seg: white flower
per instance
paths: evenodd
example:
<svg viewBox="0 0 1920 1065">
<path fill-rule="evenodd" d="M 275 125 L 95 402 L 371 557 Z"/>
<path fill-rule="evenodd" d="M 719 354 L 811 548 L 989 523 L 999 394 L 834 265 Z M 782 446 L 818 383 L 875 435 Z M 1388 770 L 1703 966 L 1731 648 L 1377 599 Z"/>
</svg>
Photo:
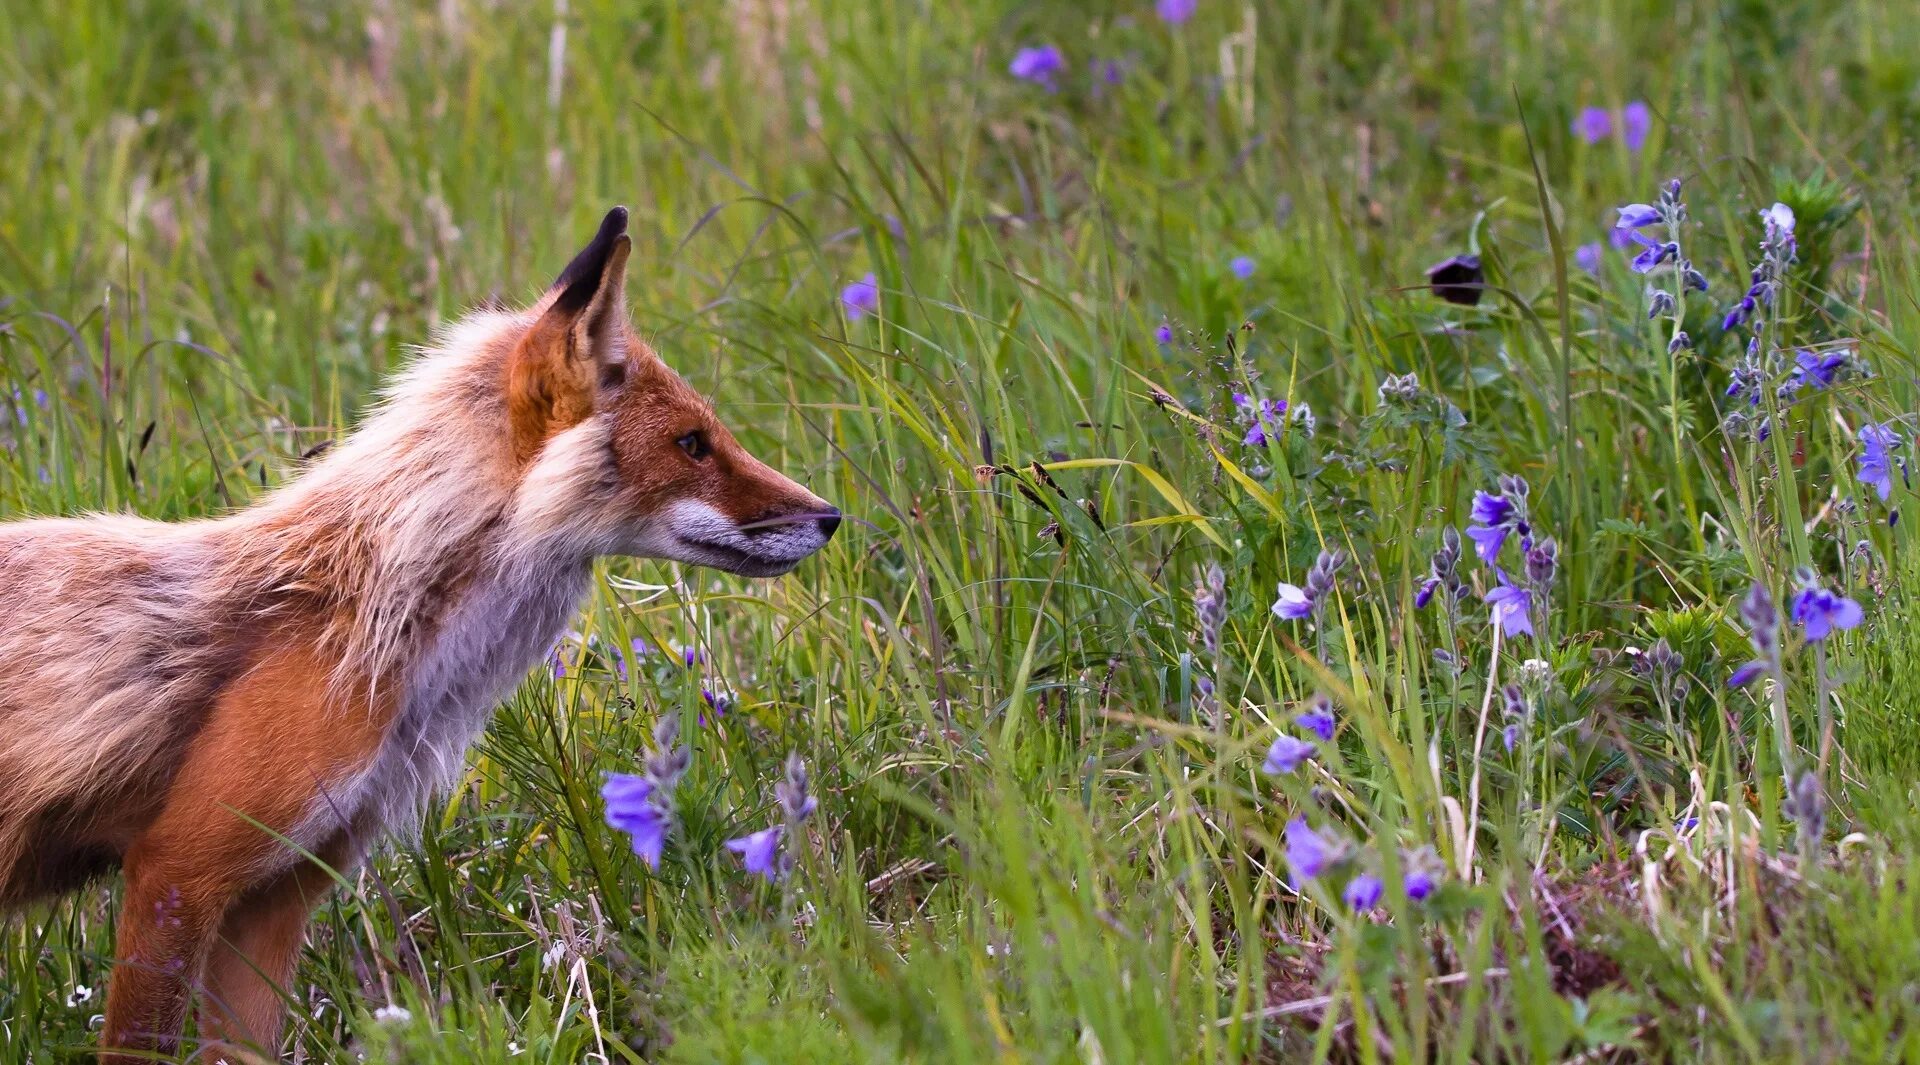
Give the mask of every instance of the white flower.
<svg viewBox="0 0 1920 1065">
<path fill-rule="evenodd" d="M 1793 233 L 1796 222 L 1796 218 L 1792 209 L 1783 203 L 1775 202 L 1771 207 L 1760 212 L 1763 223 L 1767 223 L 1785 233 Z"/>
<path fill-rule="evenodd" d="M 85 985 L 76 985 L 67 999 L 67 1006 L 72 1007 L 77 1007 L 90 1001 L 93 996 L 93 989 Z"/>
<path fill-rule="evenodd" d="M 412 1015 L 409 1010 L 394 1003 L 377 1008 L 373 1014 L 373 1018 L 379 1023 L 405 1023 L 411 1020 Z"/>
</svg>

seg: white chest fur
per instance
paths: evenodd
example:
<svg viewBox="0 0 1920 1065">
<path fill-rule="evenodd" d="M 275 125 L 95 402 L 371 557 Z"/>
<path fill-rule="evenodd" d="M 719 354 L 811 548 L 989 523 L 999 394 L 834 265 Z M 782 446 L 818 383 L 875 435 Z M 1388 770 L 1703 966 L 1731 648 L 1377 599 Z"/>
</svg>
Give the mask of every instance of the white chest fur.
<svg viewBox="0 0 1920 1065">
<path fill-rule="evenodd" d="M 492 567 L 464 594 L 439 627 L 435 637 L 409 671 L 400 712 L 369 766 L 331 791 L 295 838 L 316 843 L 338 828 L 344 815 L 357 831 L 380 830 L 409 834 L 416 830 L 427 802 L 456 783 L 468 749 L 484 728 L 496 706 L 552 644 L 585 595 L 590 569 L 584 562 Z"/>
</svg>

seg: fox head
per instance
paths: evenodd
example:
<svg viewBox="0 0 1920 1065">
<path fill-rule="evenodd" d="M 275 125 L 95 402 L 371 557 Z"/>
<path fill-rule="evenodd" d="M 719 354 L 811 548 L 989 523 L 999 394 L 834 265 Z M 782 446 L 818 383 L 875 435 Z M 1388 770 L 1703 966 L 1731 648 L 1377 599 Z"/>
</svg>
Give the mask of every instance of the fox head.
<svg viewBox="0 0 1920 1065">
<path fill-rule="evenodd" d="M 573 259 L 530 313 L 532 322 L 514 344 L 506 364 L 505 396 L 515 462 L 526 480 L 564 500 L 565 524 L 587 551 L 675 560 L 760 578 L 784 574 L 829 542 L 841 519 L 836 508 L 749 454 L 715 416 L 709 404 L 660 359 L 631 329 L 623 291 L 631 240 L 626 234 L 627 210 L 618 206 L 608 213 L 594 239 Z"/>
</svg>

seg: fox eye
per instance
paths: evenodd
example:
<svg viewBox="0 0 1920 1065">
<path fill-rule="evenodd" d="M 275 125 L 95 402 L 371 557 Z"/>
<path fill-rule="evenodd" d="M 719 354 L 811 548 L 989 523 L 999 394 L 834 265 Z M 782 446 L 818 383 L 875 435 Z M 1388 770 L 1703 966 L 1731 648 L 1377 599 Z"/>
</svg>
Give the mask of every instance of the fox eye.
<svg viewBox="0 0 1920 1065">
<path fill-rule="evenodd" d="M 696 461 L 704 460 L 711 452 L 705 432 L 694 431 L 677 438 L 676 443 L 688 457 Z"/>
</svg>

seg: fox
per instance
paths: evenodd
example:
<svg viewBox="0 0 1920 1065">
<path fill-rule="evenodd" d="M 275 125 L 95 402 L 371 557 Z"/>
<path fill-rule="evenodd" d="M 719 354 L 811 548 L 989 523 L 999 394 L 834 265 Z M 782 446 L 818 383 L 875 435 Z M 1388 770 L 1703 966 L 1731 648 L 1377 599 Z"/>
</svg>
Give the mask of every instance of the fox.
<svg viewBox="0 0 1920 1065">
<path fill-rule="evenodd" d="M 276 489 L 226 515 L 171 524 L 118 513 L 0 523 L 0 915 L 119 872 L 123 886 L 98 1060 L 117 1065 L 179 1052 L 189 1012 L 196 1018 L 200 1060 L 271 1061 L 282 1039 L 282 1006 L 314 908 L 383 838 L 417 829 L 429 802 L 451 789 L 495 706 L 557 640 L 585 598 L 596 558 L 620 555 L 667 560 L 758 578 L 782 576 L 827 545 L 842 520 L 837 508 L 749 454 L 699 395 L 641 337 L 631 322 L 624 286 L 632 245 L 626 208 L 615 207 L 541 297 L 522 309 L 479 308 L 443 329 L 401 369 L 362 424 Z"/>
</svg>

